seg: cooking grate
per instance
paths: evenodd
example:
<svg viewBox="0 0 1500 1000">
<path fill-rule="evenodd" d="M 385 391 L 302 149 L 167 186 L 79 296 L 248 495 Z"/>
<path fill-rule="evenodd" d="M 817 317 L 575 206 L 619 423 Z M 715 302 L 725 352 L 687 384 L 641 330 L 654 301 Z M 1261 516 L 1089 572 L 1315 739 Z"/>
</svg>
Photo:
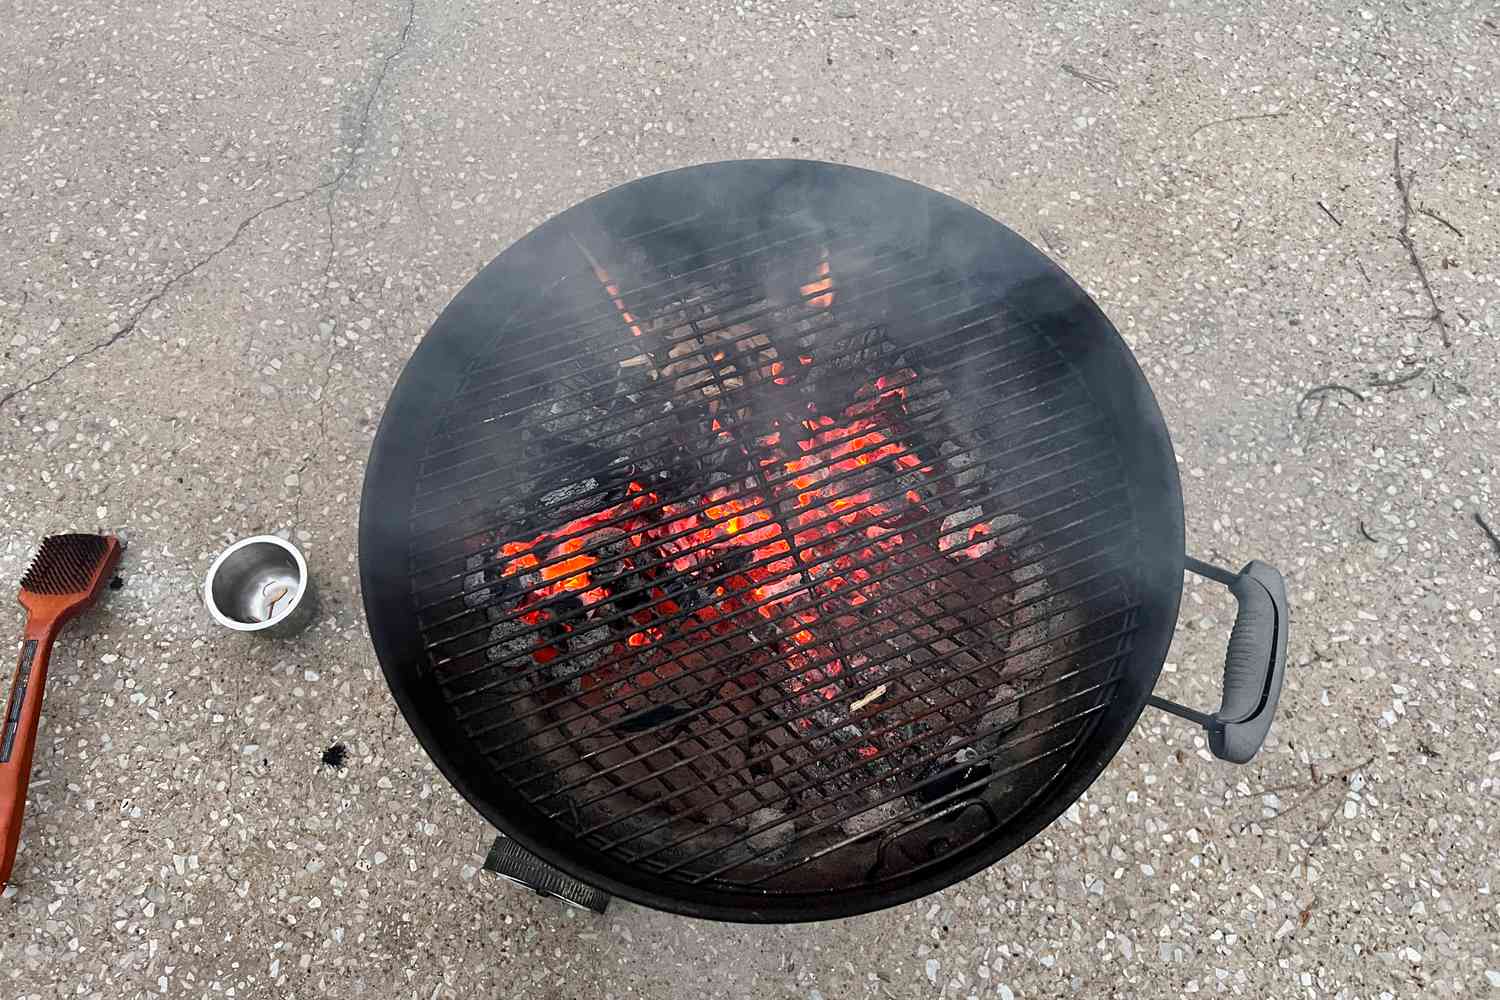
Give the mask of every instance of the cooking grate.
<svg viewBox="0 0 1500 1000">
<path fill-rule="evenodd" d="M 983 285 L 895 240 L 867 243 L 798 212 L 714 223 L 723 239 L 703 247 L 697 217 L 624 238 L 593 230 L 570 234 L 577 255 L 527 315 L 512 316 L 440 415 L 422 461 L 411 512 L 411 592 L 431 673 L 468 742 L 497 777 L 583 845 L 674 882 L 787 893 L 885 885 L 972 847 L 1046 792 L 1107 706 L 1136 629 L 1138 537 L 1113 428 L 1049 333 L 984 297 Z"/>
</svg>

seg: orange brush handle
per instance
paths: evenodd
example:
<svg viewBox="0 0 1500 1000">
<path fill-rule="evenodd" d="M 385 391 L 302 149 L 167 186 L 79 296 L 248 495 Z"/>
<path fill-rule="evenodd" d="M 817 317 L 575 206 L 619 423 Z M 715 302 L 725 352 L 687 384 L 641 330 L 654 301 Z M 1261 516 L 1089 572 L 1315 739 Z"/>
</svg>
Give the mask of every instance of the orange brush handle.
<svg viewBox="0 0 1500 1000">
<path fill-rule="evenodd" d="M 8 883 L 17 852 L 41 710 L 49 655 L 63 623 L 59 616 L 52 615 L 45 617 L 30 617 L 26 624 L 16 673 L 0 724 L 0 885 Z"/>
</svg>

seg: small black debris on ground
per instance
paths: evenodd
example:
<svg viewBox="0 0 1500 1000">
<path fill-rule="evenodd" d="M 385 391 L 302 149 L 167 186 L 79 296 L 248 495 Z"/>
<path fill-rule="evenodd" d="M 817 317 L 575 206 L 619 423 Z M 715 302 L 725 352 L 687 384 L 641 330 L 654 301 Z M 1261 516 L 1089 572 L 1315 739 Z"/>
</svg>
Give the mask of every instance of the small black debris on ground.
<svg viewBox="0 0 1500 1000">
<path fill-rule="evenodd" d="M 336 769 L 343 769 L 346 765 L 348 757 L 347 747 L 341 742 L 336 742 L 323 751 L 321 761 L 324 766 Z"/>
<path fill-rule="evenodd" d="M 125 584 L 124 580 L 121 576 L 117 575 L 112 578 L 108 586 L 112 590 L 120 590 Z"/>
</svg>

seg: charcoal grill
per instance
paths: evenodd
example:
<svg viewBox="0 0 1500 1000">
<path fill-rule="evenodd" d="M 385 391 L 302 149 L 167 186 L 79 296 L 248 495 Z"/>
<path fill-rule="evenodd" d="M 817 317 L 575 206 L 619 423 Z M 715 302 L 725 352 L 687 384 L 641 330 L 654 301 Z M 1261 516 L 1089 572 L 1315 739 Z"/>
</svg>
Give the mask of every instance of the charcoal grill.
<svg viewBox="0 0 1500 1000">
<path fill-rule="evenodd" d="M 1001 224 L 941 194 L 876 172 L 807 161 L 739 161 L 671 171 L 611 190 L 551 219 L 490 263 L 443 312 L 399 378 L 373 446 L 362 503 L 360 557 L 365 605 L 376 650 L 401 711 L 444 774 L 490 822 L 558 879 L 689 915 L 747 921 L 795 921 L 850 915 L 918 897 L 987 867 L 1051 823 L 1101 773 L 1149 701 L 1203 725 L 1220 758 L 1247 761 L 1266 736 L 1281 684 L 1288 619 L 1280 574 L 1257 561 L 1236 574 L 1186 558 L 1177 466 L 1160 411 L 1131 353 L 1089 297 L 1043 255 Z M 1151 696 L 1176 621 L 1185 568 L 1228 584 L 1239 600 L 1219 711 L 1203 714 Z"/>
</svg>

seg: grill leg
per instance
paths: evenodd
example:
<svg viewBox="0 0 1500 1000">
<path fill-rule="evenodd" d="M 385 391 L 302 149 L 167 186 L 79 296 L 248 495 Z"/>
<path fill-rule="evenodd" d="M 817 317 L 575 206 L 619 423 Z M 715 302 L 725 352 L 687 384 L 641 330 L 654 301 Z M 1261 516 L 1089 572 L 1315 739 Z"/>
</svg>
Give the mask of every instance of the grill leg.
<svg viewBox="0 0 1500 1000">
<path fill-rule="evenodd" d="M 580 881 L 548 864 L 500 833 L 490 848 L 483 869 L 535 892 L 540 896 L 556 898 L 570 905 L 603 915 L 611 899 L 610 894 Z"/>
</svg>

